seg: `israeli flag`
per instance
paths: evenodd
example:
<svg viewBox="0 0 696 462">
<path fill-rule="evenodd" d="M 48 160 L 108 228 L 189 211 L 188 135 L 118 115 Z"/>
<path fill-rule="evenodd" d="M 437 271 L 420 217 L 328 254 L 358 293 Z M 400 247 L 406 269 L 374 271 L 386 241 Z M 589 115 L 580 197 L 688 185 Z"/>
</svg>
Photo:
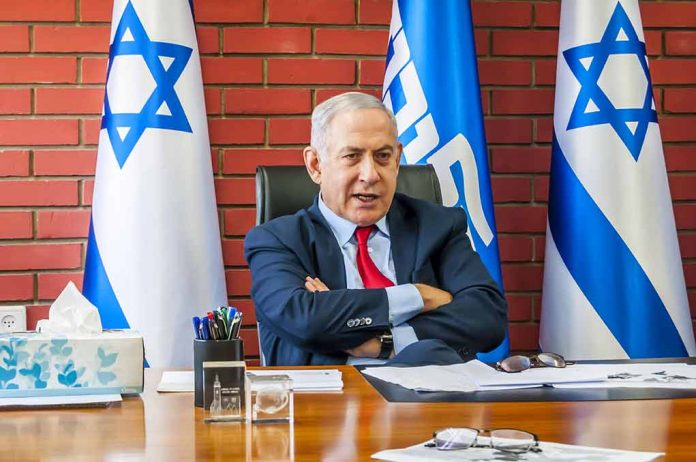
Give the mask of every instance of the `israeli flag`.
<svg viewBox="0 0 696 462">
<path fill-rule="evenodd" d="M 227 302 L 199 56 L 191 8 L 187 0 L 116 0 L 114 5 L 109 62 L 97 162 L 83 292 L 98 308 L 105 328 L 134 328 L 144 336 L 146 360 L 153 367 L 192 367 L 193 317 Z"/>
<path fill-rule="evenodd" d="M 482 114 L 473 29 L 469 2 L 458 0 L 394 0 L 383 90 L 383 101 L 396 115 L 399 139 L 404 147 L 402 162 L 409 164 L 432 164 L 441 184 L 444 206 L 463 207 L 468 217 L 468 234 L 474 248 L 479 254 L 488 271 L 502 290 L 503 284 L 500 268 L 497 240 Z M 497 361 L 508 354 L 509 344 L 507 338 L 500 346 L 489 354 L 478 356 L 485 361 Z"/>
<path fill-rule="evenodd" d="M 682 267 L 638 4 L 636 0 L 606 1 L 562 0 L 548 220 L 546 246 L 540 344 L 544 351 L 554 351 L 572 359 L 592 359 L 678 357 L 696 354 Z"/>
</svg>

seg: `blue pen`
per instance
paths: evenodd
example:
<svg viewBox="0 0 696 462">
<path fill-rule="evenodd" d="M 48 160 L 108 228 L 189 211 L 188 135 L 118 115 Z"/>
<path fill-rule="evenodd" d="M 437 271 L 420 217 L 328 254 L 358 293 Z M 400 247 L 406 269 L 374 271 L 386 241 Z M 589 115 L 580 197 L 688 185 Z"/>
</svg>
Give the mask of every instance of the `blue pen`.
<svg viewBox="0 0 696 462">
<path fill-rule="evenodd" d="M 211 339 L 209 327 L 209 321 L 207 317 L 202 317 L 200 322 L 201 322 L 202 329 L 203 339 L 207 341 Z"/>
<path fill-rule="evenodd" d="M 195 334 L 195 338 L 199 340 L 201 339 L 200 336 L 200 318 L 196 316 L 195 315 L 192 319 Z"/>
</svg>

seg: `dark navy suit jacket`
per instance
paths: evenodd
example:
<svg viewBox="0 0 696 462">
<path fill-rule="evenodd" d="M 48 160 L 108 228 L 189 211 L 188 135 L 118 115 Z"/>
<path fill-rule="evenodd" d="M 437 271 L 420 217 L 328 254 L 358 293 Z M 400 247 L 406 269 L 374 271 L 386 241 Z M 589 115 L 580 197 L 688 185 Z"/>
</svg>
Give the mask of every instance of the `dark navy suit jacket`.
<svg viewBox="0 0 696 462">
<path fill-rule="evenodd" d="M 316 197 L 313 205 L 290 216 L 279 217 L 251 230 L 245 240 L 245 255 L 252 273 L 252 294 L 260 327 L 259 335 L 267 365 L 345 364 L 347 356 L 343 351 L 357 346 L 389 329 L 387 294 L 384 289 L 347 289 L 343 257 L 335 237 L 320 212 Z M 387 217 L 397 284 L 422 283 L 440 288 L 452 294 L 454 301 L 435 310 L 417 315 L 408 321 L 419 339 L 441 339 L 464 357 L 495 348 L 503 339 L 506 331 L 506 303 L 499 289 L 472 248 L 466 233 L 467 221 L 463 209 L 444 207 L 396 193 Z M 305 289 L 304 282 L 307 275 L 319 278 L 332 290 L 312 293 Z M 371 324 L 348 322 L 360 318 L 371 318 Z"/>
</svg>

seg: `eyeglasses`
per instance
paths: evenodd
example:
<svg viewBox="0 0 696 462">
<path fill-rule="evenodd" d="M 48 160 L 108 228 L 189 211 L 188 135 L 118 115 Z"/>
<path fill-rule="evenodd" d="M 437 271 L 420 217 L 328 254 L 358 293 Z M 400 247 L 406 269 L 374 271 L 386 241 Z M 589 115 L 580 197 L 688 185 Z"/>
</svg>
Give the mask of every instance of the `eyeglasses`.
<svg viewBox="0 0 696 462">
<path fill-rule="evenodd" d="M 543 452 L 538 446 L 538 438 L 535 434 L 520 430 L 514 429 L 494 429 L 488 430 L 463 427 L 464 428 L 447 428 L 433 432 L 433 441 L 424 445 L 427 447 L 434 447 L 438 450 L 456 450 L 472 448 L 484 448 L 489 447 L 504 452 L 518 454 L 529 452 Z M 477 444 L 477 438 L 481 433 L 485 433 L 489 435 L 489 445 Z"/>
<path fill-rule="evenodd" d="M 563 368 L 574 363 L 575 362 L 567 361 L 560 355 L 555 353 L 541 353 L 536 355 L 530 356 L 517 355 L 508 357 L 503 360 L 496 363 L 496 370 L 512 373 L 521 372 L 530 368 L 543 367 Z"/>
</svg>

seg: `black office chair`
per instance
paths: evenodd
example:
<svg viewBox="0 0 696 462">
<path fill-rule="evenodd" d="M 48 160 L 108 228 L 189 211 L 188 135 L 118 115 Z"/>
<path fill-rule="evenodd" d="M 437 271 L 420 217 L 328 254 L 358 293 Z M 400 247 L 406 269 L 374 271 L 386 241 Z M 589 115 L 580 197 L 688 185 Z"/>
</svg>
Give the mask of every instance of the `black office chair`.
<svg viewBox="0 0 696 462">
<path fill-rule="evenodd" d="M 312 181 L 304 166 L 258 166 L 256 174 L 256 224 L 262 224 L 276 217 L 293 214 L 299 210 L 310 206 L 315 196 L 319 191 L 319 186 Z M 434 169 L 431 165 L 401 165 L 397 180 L 397 192 L 436 203 L 442 204 L 440 185 Z M 261 345 L 260 323 L 256 323 L 259 334 L 259 348 L 261 364 L 265 366 L 265 361 Z"/>
</svg>

